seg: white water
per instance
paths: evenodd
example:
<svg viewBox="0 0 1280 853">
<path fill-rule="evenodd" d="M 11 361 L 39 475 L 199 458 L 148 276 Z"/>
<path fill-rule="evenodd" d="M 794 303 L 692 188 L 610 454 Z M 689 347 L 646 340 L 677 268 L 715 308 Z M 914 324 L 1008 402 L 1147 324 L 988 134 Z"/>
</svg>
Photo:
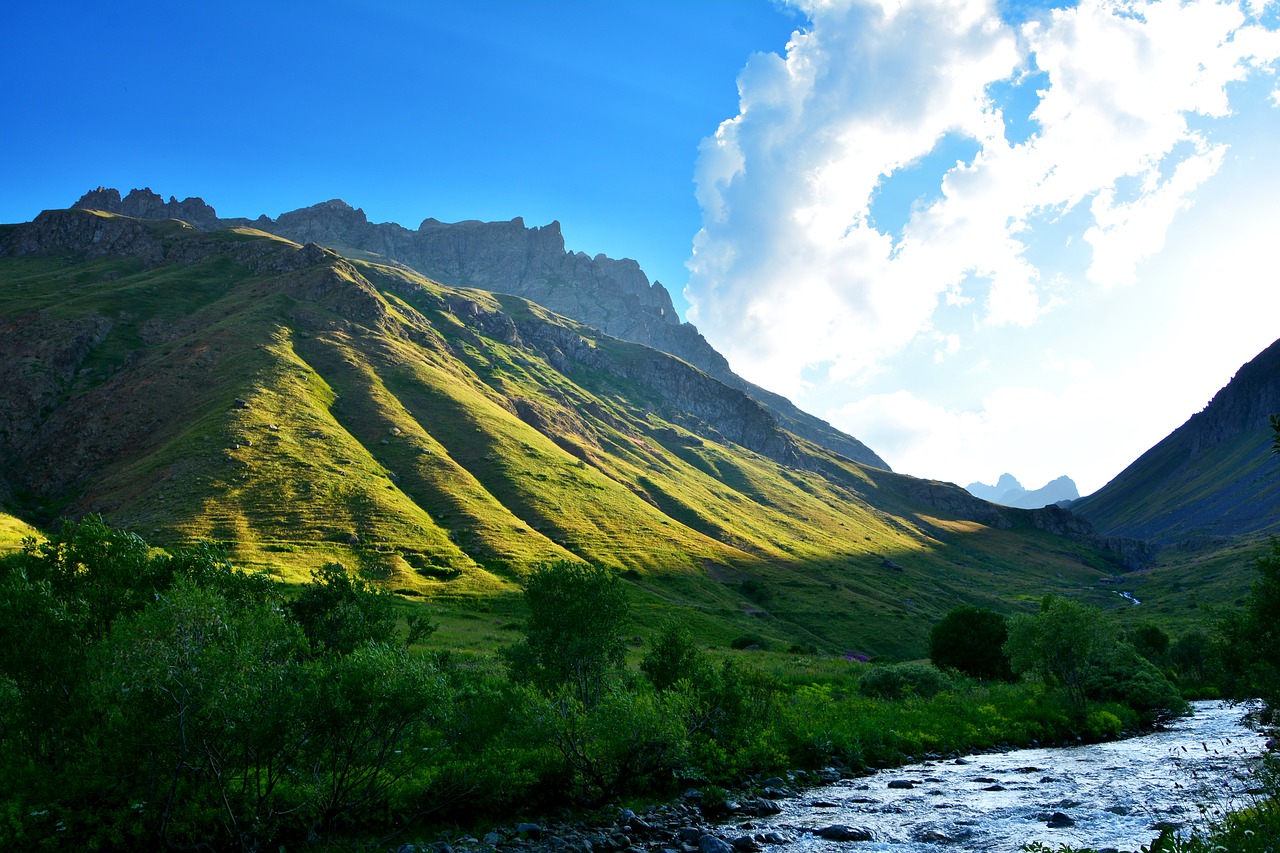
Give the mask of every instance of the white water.
<svg viewBox="0 0 1280 853">
<path fill-rule="evenodd" d="M 783 814 L 753 821 L 753 832 L 778 831 L 796 840 L 787 848 L 795 853 L 826 853 L 838 847 L 860 852 L 1018 851 L 1025 843 L 1040 841 L 1055 849 L 1060 845 L 1136 851 L 1159 835 L 1158 823 L 1192 826 L 1202 822 L 1201 806 L 1223 803 L 1243 786 L 1239 774 L 1248 759 L 1265 751 L 1265 738 L 1242 724 L 1246 709 L 1215 702 L 1199 702 L 1192 717 L 1177 721 L 1165 731 L 1127 740 L 1079 747 L 1023 750 L 965 757 L 966 764 L 940 761 L 902 767 L 808 791 L 797 799 L 779 800 Z M 850 845 L 822 840 L 808 831 L 836 823 L 871 830 L 874 840 Z M 1054 812 L 1064 813 L 1075 822 L 1074 826 L 1052 829 L 1045 824 Z M 917 784 L 912 790 L 888 789 L 890 780 L 909 780 Z M 813 807 L 814 802 L 828 802 L 835 807 Z M 1006 790 L 984 790 L 995 784 Z"/>
</svg>

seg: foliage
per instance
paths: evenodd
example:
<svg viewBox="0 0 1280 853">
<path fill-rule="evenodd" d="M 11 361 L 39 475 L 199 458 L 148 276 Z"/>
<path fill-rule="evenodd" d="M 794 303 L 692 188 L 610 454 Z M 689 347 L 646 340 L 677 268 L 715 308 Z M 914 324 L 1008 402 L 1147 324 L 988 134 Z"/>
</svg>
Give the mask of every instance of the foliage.
<svg viewBox="0 0 1280 853">
<path fill-rule="evenodd" d="M 1150 622 L 1144 622 L 1136 627 L 1126 632 L 1126 639 L 1140 655 L 1158 666 L 1164 666 L 1168 661 L 1168 655 L 1171 645 L 1171 640 L 1168 634 L 1159 626 Z"/>
<path fill-rule="evenodd" d="M 394 597 L 360 577 L 351 575 L 340 563 L 330 563 L 312 572 L 312 580 L 288 606 L 315 651 L 344 655 L 349 654 L 365 642 L 390 636 L 394 629 L 396 620 L 393 604 Z"/>
<path fill-rule="evenodd" d="M 910 696 L 930 698 L 951 687 L 952 683 L 946 674 L 931 664 L 910 662 L 898 664 L 874 666 L 862 675 L 859 684 L 859 691 L 866 696 L 883 699 L 902 699 Z"/>
<path fill-rule="evenodd" d="M 422 655 L 398 640 L 385 597 L 333 566 L 288 602 L 269 578 L 237 572 L 216 549 L 203 546 L 167 556 L 141 541 L 91 520 L 63 528 L 46 544 L 0 560 L 0 605 L 9 608 L 0 635 L 0 849 L 80 846 L 89 849 L 290 847 L 405 825 L 429 814 L 463 824 L 483 816 L 670 793 L 693 780 L 709 791 L 739 785 L 745 776 L 844 763 L 852 769 L 888 765 L 936 752 L 1106 737 L 1134 729 L 1148 705 L 1143 679 L 1120 676 L 1150 666 L 1133 650 L 1090 665 L 1090 713 L 1083 719 L 1057 694 L 1030 683 L 975 681 L 919 663 L 867 667 L 836 658 L 823 662 L 820 681 L 784 680 L 755 666 L 769 654 L 712 661 L 682 626 L 666 624 L 642 655 L 638 674 L 620 667 L 620 631 L 626 603 L 618 579 L 604 569 L 549 567 L 532 580 L 527 648 L 582 657 L 574 666 L 531 668 L 521 681 L 512 662 L 443 651 Z M 613 617 L 582 626 L 584 600 Z"/>
<path fill-rule="evenodd" d="M 570 796 L 578 803 L 595 807 L 629 794 L 670 788 L 674 780 L 673 773 L 689 751 L 690 725 L 693 718 L 688 695 L 677 691 L 655 692 L 630 688 L 614 683 L 590 707 L 583 704 L 566 685 L 559 694 L 544 701 L 545 737 L 563 757 Z"/>
<path fill-rule="evenodd" d="M 1097 612 L 1068 599 L 1050 595 L 1043 598 L 1038 614 L 1016 616 L 1010 623 L 1006 648 L 1013 671 L 1018 674 L 1033 673 L 1047 684 L 1062 689 L 1073 703 L 1083 709 L 1087 702 L 1086 683 L 1090 667 L 1117 640 L 1111 635 L 1110 627 Z"/>
<path fill-rule="evenodd" d="M 1186 689 L 1195 689 L 1205 685 L 1208 680 L 1208 669 L 1210 654 L 1210 637 L 1205 631 L 1193 630 L 1182 635 L 1170 645 L 1169 660 L 1176 671 L 1181 685 Z"/>
<path fill-rule="evenodd" d="M 1090 699 L 1121 703 L 1136 712 L 1140 725 L 1149 726 L 1185 714 L 1188 708 L 1176 688 L 1155 665 L 1126 643 L 1120 643 L 1106 650 L 1090 663 L 1084 682 L 1085 693 Z"/>
<path fill-rule="evenodd" d="M 5 722 L 0 729 L 0 769 L 10 794 L 1 799 L 8 814 L 22 817 L 0 825 L 0 847 L 35 847 L 54 841 L 102 850 L 148 847 L 257 847 L 267 842 L 355 825 L 375 813 L 385 820 L 389 810 L 422 811 L 426 768 L 446 757 L 453 727 L 452 701 L 433 662 L 411 656 L 394 642 L 394 621 L 361 611 L 361 588 L 328 583 L 302 591 L 303 601 L 335 600 L 356 606 L 312 609 L 285 606 L 273 581 L 235 571 L 216 550 L 205 545 L 172 555 L 153 553 L 143 540 L 89 518 L 0 561 L 0 595 L 7 617 L 0 628 L 0 696 Z M 335 610 L 347 617 L 333 633 L 315 632 Z"/>
<path fill-rule="evenodd" d="M 701 651 L 695 642 L 688 628 L 672 620 L 667 620 L 656 636 L 651 639 L 639 667 L 658 692 L 670 690 L 682 681 L 699 682 L 706 677 L 707 664 Z"/>
<path fill-rule="evenodd" d="M 1014 672 L 1032 672 L 1048 685 L 1061 689 L 1079 715 L 1088 718 L 1088 701 L 1118 702 L 1135 712 L 1140 725 L 1149 725 L 1186 713 L 1187 706 L 1165 674 L 1127 642 L 1123 641 L 1103 614 L 1086 606 L 1056 596 L 1046 596 L 1037 614 L 1017 617 L 1012 622 L 1007 646 Z"/>
<path fill-rule="evenodd" d="M 605 692 L 607 677 L 622 665 L 626 648 L 620 634 L 629 610 L 622 581 L 607 568 L 580 563 L 558 562 L 537 566 L 526 579 L 524 593 L 530 616 L 523 630 L 525 640 L 504 651 L 514 678 L 530 683 L 551 694 L 567 685 L 576 700 L 590 706 Z"/>
<path fill-rule="evenodd" d="M 1263 698 L 1272 708 L 1280 706 L 1280 540 L 1272 539 L 1269 550 L 1255 559 L 1255 568 L 1258 575 L 1241 611 L 1224 614 L 1214 627 L 1212 644 L 1228 692 L 1238 697 L 1253 695 Z"/>
<path fill-rule="evenodd" d="M 1014 679 L 1008 656 L 1004 648 L 1008 638 L 1008 623 L 1003 615 L 990 610 L 966 605 L 952 609 L 930 632 L 929 657 L 938 668 L 957 670 L 974 678 L 1009 680 Z"/>
</svg>

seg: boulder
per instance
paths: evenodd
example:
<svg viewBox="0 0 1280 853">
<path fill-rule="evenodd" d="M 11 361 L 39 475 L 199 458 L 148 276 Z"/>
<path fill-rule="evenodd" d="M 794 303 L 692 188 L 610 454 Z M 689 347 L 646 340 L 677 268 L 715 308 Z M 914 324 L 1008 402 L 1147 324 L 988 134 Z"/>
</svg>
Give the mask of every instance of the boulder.
<svg viewBox="0 0 1280 853">
<path fill-rule="evenodd" d="M 851 827 L 841 824 L 833 825 L 814 830 L 812 834 L 827 840 L 843 842 L 872 841 L 873 837 L 870 831 L 862 828 Z"/>
</svg>

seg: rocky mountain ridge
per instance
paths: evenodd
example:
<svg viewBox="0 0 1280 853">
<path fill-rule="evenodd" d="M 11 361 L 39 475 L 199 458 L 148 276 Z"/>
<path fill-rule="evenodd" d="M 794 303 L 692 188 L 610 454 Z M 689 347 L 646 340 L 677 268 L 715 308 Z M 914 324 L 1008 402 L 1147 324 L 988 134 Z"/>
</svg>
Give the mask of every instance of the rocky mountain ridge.
<svg viewBox="0 0 1280 853">
<path fill-rule="evenodd" d="M 858 462 L 889 470 L 888 464 L 863 443 L 796 407 L 789 400 L 740 378 L 692 324 L 681 322 L 666 289 L 658 282 L 651 283 L 636 261 L 567 251 L 558 222 L 529 229 L 519 217 L 508 222 L 443 222 L 427 217 L 415 231 L 394 223 L 370 223 L 364 211 L 337 199 L 279 215 L 275 220 L 263 215 L 256 219 L 222 218 L 202 198 L 164 199 L 149 189 L 135 189 L 122 197 L 119 190 L 101 187 L 82 196 L 72 207 L 99 210 L 144 219 L 178 219 L 202 230 L 229 227 L 250 227 L 303 244 L 314 242 L 355 257 L 375 257 L 401 263 L 440 283 L 520 296 L 614 336 L 675 355 L 730 386 L 739 389 L 768 409 L 784 429 Z"/>
</svg>

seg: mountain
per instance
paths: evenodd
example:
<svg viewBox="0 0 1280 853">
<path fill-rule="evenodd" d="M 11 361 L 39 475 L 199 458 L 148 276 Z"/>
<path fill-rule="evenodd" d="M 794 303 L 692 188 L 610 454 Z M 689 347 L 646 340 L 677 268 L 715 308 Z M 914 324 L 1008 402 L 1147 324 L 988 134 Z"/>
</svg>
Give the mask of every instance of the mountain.
<svg viewBox="0 0 1280 853">
<path fill-rule="evenodd" d="M 1049 591 L 1112 602 L 1101 582 L 1132 564 L 1133 552 L 1095 536 L 1085 522 L 1055 507 L 1032 511 L 995 507 L 950 484 L 916 479 L 853 461 L 788 430 L 771 411 L 746 393 L 674 356 L 602 333 L 517 296 L 442 285 L 404 267 L 347 258 L 315 243 L 302 245 L 246 226 L 202 231 L 187 224 L 81 209 L 45 211 L 31 223 L 0 226 L 0 484 L 6 511 L 36 524 L 95 512 L 164 546 L 206 539 L 228 542 L 236 562 L 295 583 L 329 560 L 360 568 L 411 602 L 431 601 L 449 642 L 494 647 L 518 613 L 518 581 L 531 565 L 553 559 L 590 560 L 621 572 L 645 625 L 676 612 L 706 642 L 723 646 L 744 636 L 772 645 L 902 656 L 920 655 L 931 622 L 961 601 L 1018 611 Z"/>
<path fill-rule="evenodd" d="M 1074 481 L 1065 475 L 1053 480 L 1039 489 L 1027 491 L 1014 476 L 1005 472 L 994 486 L 974 482 L 965 487 L 968 492 L 985 500 L 1007 506 L 1032 509 L 1074 500 L 1080 496 Z"/>
<path fill-rule="evenodd" d="M 1073 503 L 1072 511 L 1085 517 L 1104 533 L 1141 538 L 1164 544 L 1190 543 L 1224 537 L 1280 532 L 1280 461 L 1272 454 L 1269 416 L 1280 411 L 1280 341 L 1275 342 L 1241 368 L 1205 408 L 1140 457 L 1097 492 Z"/>
<path fill-rule="evenodd" d="M 100 210 L 142 219 L 179 219 L 201 230 L 247 226 L 303 244 L 317 242 L 351 258 L 403 264 L 440 283 L 520 296 L 611 335 L 675 355 L 761 403 L 789 431 L 861 463 L 887 469 L 888 465 L 863 443 L 800 409 L 785 398 L 740 378 L 691 323 L 681 323 L 666 289 L 659 283 L 651 283 L 636 261 L 566 251 L 559 223 L 528 229 L 520 217 L 507 222 L 443 222 L 428 217 L 415 232 L 393 223 L 371 224 L 364 212 L 338 199 L 286 213 L 274 220 L 264 215 L 254 219 L 220 219 L 213 208 L 199 198 L 165 200 L 149 189 L 135 189 L 122 198 L 117 189 L 99 188 L 79 198 L 73 208 Z"/>
</svg>

